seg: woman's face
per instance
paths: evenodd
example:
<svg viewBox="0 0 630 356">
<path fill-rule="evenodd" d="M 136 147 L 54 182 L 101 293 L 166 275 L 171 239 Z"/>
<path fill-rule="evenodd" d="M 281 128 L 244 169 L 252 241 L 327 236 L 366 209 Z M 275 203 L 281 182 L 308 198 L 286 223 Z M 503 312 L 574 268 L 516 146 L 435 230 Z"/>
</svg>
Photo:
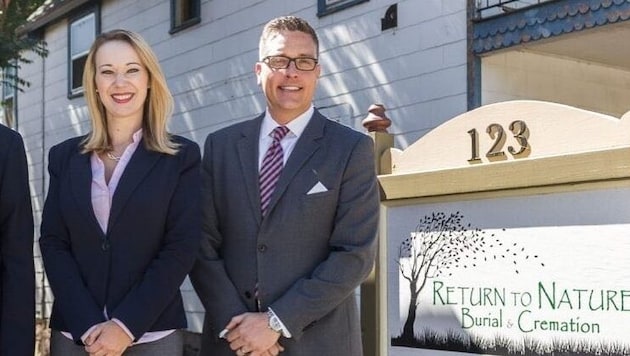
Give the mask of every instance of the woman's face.
<svg viewBox="0 0 630 356">
<path fill-rule="evenodd" d="M 95 82 L 98 95 L 105 108 L 107 120 L 116 120 L 125 119 L 142 121 L 144 105 L 148 90 L 149 75 L 135 50 L 128 42 L 113 40 L 102 44 L 95 54 Z"/>
</svg>

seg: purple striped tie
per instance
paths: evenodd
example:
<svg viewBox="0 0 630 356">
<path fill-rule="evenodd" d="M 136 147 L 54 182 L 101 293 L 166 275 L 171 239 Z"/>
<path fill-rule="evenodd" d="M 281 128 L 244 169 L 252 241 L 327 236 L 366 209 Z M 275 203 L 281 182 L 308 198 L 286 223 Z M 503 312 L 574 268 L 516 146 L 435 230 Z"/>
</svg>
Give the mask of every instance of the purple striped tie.
<svg viewBox="0 0 630 356">
<path fill-rule="evenodd" d="M 271 199 L 271 197 L 281 173 L 283 166 L 283 151 L 280 142 L 290 130 L 285 126 L 278 126 L 271 133 L 273 140 L 264 157 L 261 166 L 259 179 L 261 203 L 261 211 L 264 217 L 266 213 Z"/>
</svg>

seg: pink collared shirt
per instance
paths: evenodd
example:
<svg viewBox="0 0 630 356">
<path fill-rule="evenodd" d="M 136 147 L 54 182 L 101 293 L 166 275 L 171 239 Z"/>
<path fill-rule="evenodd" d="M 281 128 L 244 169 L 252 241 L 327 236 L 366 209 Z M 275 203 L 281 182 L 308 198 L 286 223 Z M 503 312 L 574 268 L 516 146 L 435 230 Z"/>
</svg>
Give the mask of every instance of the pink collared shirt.
<svg viewBox="0 0 630 356">
<path fill-rule="evenodd" d="M 105 176 L 105 167 L 103 162 L 97 153 L 92 153 L 91 158 L 92 183 L 91 188 L 92 205 L 95 216 L 103 232 L 106 233 L 107 231 L 112 199 L 120 179 L 133 154 L 136 150 L 142 137 L 142 128 L 133 134 L 132 139 L 132 143 L 127 146 L 116 165 L 110 178 L 109 183 L 106 183 Z"/>
</svg>

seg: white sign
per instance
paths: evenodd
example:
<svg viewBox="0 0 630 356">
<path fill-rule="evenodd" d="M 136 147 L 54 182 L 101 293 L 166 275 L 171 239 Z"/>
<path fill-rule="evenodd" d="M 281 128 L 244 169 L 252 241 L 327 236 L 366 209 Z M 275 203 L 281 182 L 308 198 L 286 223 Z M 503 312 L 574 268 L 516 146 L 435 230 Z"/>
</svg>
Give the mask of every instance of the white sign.
<svg viewBox="0 0 630 356">
<path fill-rule="evenodd" d="M 454 355 L 456 351 L 498 355 L 547 355 L 552 351 L 586 355 L 627 355 L 630 351 L 630 260 L 630 188 L 610 188 L 605 190 L 596 190 L 401 206 L 387 208 L 388 331 L 390 355 L 423 354 L 436 354 L 436 350 L 447 350 L 446 355 Z"/>
</svg>

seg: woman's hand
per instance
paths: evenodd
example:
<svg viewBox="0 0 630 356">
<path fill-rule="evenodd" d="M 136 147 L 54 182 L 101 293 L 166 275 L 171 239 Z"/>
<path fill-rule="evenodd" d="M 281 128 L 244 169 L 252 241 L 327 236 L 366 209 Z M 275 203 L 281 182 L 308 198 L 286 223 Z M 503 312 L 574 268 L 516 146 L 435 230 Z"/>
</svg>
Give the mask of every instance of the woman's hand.
<svg viewBox="0 0 630 356">
<path fill-rule="evenodd" d="M 110 320 L 97 325 L 95 329 L 89 334 L 85 341 L 85 349 L 89 354 L 91 356 L 120 356 L 131 344 L 133 340 L 129 336 L 116 322 Z"/>
</svg>

